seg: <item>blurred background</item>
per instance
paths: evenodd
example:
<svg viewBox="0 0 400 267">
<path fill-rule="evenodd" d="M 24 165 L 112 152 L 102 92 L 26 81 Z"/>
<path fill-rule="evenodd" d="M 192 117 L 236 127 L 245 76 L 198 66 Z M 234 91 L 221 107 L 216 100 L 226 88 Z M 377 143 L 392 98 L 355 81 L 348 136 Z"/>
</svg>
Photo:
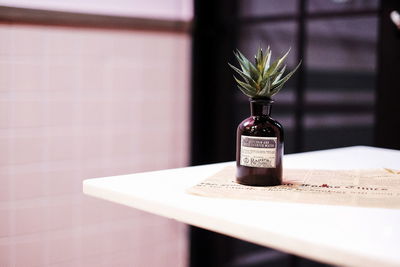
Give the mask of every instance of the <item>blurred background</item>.
<svg viewBox="0 0 400 267">
<path fill-rule="evenodd" d="M 235 156 L 235 129 L 238 123 L 249 116 L 248 100 L 236 88 L 227 62 L 235 63 L 232 51 L 237 48 L 250 58 L 260 46 L 270 46 L 275 57 L 292 47 L 287 66 L 291 69 L 301 58 L 304 62 L 294 77 L 275 99 L 272 114 L 285 128 L 285 154 L 355 145 L 367 145 L 400 149 L 400 114 L 398 77 L 400 68 L 400 32 L 388 15 L 394 10 L 400 11 L 399 1 L 389 0 L 146 0 L 53 1 L 49 0 L 0 0 L 0 266 L 274 266 L 321 266 L 325 265 L 193 227 L 143 212 L 84 196 L 82 192 L 82 180 L 92 178 L 233 160 Z"/>
</svg>

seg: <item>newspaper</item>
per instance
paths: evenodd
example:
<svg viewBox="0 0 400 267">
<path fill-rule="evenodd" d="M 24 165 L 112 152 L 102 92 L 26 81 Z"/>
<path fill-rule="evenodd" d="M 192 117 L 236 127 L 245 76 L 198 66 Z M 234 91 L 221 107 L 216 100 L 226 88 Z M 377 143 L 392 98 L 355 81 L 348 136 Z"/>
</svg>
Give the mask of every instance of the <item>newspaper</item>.
<svg viewBox="0 0 400 267">
<path fill-rule="evenodd" d="M 235 182 L 235 166 L 228 166 L 202 182 L 188 189 L 189 193 L 201 196 L 252 200 L 290 202 L 314 204 L 335 205 L 366 207 L 400 209 L 400 171 L 389 169 L 343 170 L 323 170 L 301 169 L 285 169 L 283 176 L 283 185 L 266 187 L 252 186 L 241 185 Z"/>
</svg>

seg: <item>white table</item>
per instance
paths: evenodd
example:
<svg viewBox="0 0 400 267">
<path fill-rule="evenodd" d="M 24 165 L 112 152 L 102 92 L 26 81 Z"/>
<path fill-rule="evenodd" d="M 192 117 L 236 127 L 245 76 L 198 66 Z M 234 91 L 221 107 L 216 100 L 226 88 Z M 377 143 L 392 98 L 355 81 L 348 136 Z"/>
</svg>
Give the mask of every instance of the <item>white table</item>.
<svg viewBox="0 0 400 267">
<path fill-rule="evenodd" d="M 185 223 L 304 257 L 332 264 L 358 266 L 400 266 L 400 210 L 317 205 L 208 198 L 187 194 L 185 190 L 234 162 L 159 171 L 85 180 L 82 185 L 85 194 L 178 220 Z M 284 168 L 340 169 L 365 168 L 378 168 L 383 167 L 400 169 L 400 151 L 361 146 L 344 148 L 288 155 L 284 157 Z"/>
</svg>

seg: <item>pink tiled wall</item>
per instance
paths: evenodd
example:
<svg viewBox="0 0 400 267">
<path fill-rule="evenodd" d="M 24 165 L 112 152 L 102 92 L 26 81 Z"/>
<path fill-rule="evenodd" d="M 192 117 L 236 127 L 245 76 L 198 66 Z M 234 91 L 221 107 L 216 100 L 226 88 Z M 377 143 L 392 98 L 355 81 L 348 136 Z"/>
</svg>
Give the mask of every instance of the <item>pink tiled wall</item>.
<svg viewBox="0 0 400 267">
<path fill-rule="evenodd" d="M 108 30 L 1 24 L 0 30 L 0 266 L 185 266 L 187 257 L 186 226 L 173 221 L 82 195 L 82 179 L 185 166 L 188 159 L 190 40 L 186 34 Z"/>
</svg>

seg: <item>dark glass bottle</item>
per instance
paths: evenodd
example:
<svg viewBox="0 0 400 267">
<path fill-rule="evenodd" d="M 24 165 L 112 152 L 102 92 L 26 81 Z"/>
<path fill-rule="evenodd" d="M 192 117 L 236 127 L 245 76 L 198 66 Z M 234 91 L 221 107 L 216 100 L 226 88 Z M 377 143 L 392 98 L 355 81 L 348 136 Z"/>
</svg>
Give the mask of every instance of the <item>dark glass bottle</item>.
<svg viewBox="0 0 400 267">
<path fill-rule="evenodd" d="M 256 99 L 250 98 L 251 116 L 239 124 L 237 131 L 237 137 L 236 162 L 237 166 L 236 181 L 241 184 L 256 186 L 267 186 L 280 185 L 282 182 L 282 161 L 284 145 L 284 139 L 283 128 L 281 124 L 270 117 L 271 111 L 272 100 L 268 98 L 258 98 Z"/>
</svg>

